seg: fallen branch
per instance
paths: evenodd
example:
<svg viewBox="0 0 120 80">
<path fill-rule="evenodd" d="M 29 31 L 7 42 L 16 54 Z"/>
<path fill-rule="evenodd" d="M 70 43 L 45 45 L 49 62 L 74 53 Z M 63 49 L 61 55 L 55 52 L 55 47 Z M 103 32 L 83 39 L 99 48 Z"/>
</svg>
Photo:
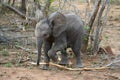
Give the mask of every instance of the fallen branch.
<svg viewBox="0 0 120 80">
<path fill-rule="evenodd" d="M 102 67 L 90 68 L 76 68 L 72 69 L 74 68 L 70 68 L 63 66 L 53 63 L 50 62 L 49 65 L 58 67 L 59 68 L 66 70 L 73 71 L 83 71 L 84 69 L 84 71 L 97 70 L 108 69 L 109 67 L 104 66 L 106 67 Z M 30 62 L 30 64 L 34 65 L 38 65 L 34 62 Z M 40 65 L 44 65 L 48 63 L 40 63 Z"/>
<path fill-rule="evenodd" d="M 105 46 L 107 47 L 100 47 L 98 53 L 103 53 L 107 54 L 114 55 L 114 54 L 110 46 Z"/>
<path fill-rule="evenodd" d="M 19 60 L 18 64 L 19 63 L 23 63 L 29 61 L 30 59 L 29 58 L 27 59 L 21 60 L 23 59 Z"/>
<path fill-rule="evenodd" d="M 2 5 L 8 8 L 13 11 L 19 15 L 23 18 L 26 18 L 33 21 L 37 21 L 34 19 L 36 18 L 28 17 L 17 9 L 8 4 L 6 4 L 2 3 Z"/>
<path fill-rule="evenodd" d="M 29 58 L 27 59 L 22 59 L 24 60 L 21 59 L 17 62 L 19 63 L 24 63 L 30 60 Z M 0 65 L 6 64 L 9 62 L 0 61 Z M 14 62 L 10 61 L 9 63 L 11 63 L 16 64 Z"/>
<path fill-rule="evenodd" d="M 0 61 L 0 65 L 2 65 L 7 63 L 9 62 L 6 62 Z"/>
<path fill-rule="evenodd" d="M 113 60 L 113 61 L 106 65 L 106 67 L 109 67 L 114 64 L 120 62 L 120 60 Z"/>
</svg>

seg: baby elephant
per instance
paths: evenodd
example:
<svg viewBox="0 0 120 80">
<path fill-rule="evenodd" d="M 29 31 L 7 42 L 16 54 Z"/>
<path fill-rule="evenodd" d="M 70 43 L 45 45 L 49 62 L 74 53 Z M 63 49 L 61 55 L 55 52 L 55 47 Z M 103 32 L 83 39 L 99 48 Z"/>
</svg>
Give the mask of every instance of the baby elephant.
<svg viewBox="0 0 120 80">
<path fill-rule="evenodd" d="M 57 59 L 56 51 L 57 53 L 57 51 L 61 51 L 62 53 L 62 58 L 60 64 L 68 64 L 68 60 L 66 50 L 68 47 L 72 48 L 73 51 L 76 57 L 76 67 L 83 67 L 80 56 L 80 52 L 82 44 L 84 34 L 83 23 L 82 19 L 78 16 L 73 14 L 65 14 L 65 15 L 59 12 L 55 12 L 50 15 L 48 19 L 45 19 L 39 22 L 36 26 L 35 33 L 37 38 L 38 52 L 38 57 L 37 62 L 38 66 L 39 64 L 41 53 L 42 41 L 44 44 L 45 60 L 46 63 L 49 63 L 50 62 L 50 58 L 54 61 L 58 60 Z M 48 66 L 48 64 L 44 66 L 44 69 L 48 69 L 49 64 Z"/>
<path fill-rule="evenodd" d="M 52 34 L 55 39 L 55 43 L 52 47 L 48 52 L 49 57 L 53 58 L 54 54 L 55 56 L 56 51 L 59 51 L 59 49 L 62 53 L 62 59 L 60 63 L 61 64 L 67 64 L 68 60 L 67 62 L 67 55 L 66 50 L 68 47 L 72 48 L 73 51 L 76 57 L 76 66 L 79 67 L 83 67 L 82 62 L 81 64 L 80 52 L 82 44 L 84 33 L 83 23 L 82 19 L 78 16 L 73 14 L 65 14 L 65 15 L 59 12 L 56 12 L 52 14 L 49 17 L 49 24 L 51 28 L 51 36 Z"/>
</svg>

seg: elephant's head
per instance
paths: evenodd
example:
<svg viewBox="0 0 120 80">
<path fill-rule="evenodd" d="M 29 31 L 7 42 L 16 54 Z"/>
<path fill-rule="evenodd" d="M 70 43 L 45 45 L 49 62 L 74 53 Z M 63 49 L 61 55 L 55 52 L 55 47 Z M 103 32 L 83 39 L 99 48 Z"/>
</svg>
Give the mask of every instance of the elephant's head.
<svg viewBox="0 0 120 80">
<path fill-rule="evenodd" d="M 37 37 L 41 37 L 44 38 L 44 39 L 49 37 L 51 32 L 50 26 L 48 24 L 48 20 L 46 19 L 44 19 L 40 21 L 36 24 L 35 33 L 36 38 Z"/>
<path fill-rule="evenodd" d="M 65 32 L 66 26 L 66 18 L 63 14 L 59 12 L 54 12 L 56 13 L 53 13 L 50 15 L 48 19 L 43 19 L 39 21 L 36 25 L 35 33 L 36 37 L 40 37 L 47 38 L 51 35 L 51 32 L 54 37 L 58 37 L 64 30 Z"/>
<path fill-rule="evenodd" d="M 49 17 L 49 24 L 51 28 L 52 32 L 52 34 L 54 37 L 58 37 L 64 30 L 65 32 L 66 26 L 66 18 L 63 14 L 59 12 L 54 12 L 56 13 L 52 13 Z"/>
<path fill-rule="evenodd" d="M 35 36 L 38 38 L 44 38 L 44 39 L 49 37 L 50 33 L 50 29 L 51 30 L 48 24 L 49 20 L 48 22 L 48 18 L 45 18 L 41 9 L 41 5 L 40 7 L 37 3 L 36 5 L 37 9 L 35 13 L 35 19 L 37 22 L 35 30 Z"/>
</svg>

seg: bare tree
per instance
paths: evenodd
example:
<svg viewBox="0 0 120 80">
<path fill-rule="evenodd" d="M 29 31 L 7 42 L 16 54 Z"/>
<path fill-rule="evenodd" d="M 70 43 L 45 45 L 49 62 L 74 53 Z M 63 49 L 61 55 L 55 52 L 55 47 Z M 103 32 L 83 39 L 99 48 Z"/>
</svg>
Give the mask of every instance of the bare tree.
<svg viewBox="0 0 120 80">
<path fill-rule="evenodd" d="M 103 27 L 102 27 L 105 20 L 102 19 L 102 16 L 104 11 L 107 4 L 108 2 L 109 4 L 109 0 L 105 0 L 104 2 L 103 0 L 102 8 L 101 6 L 100 11 L 98 15 L 98 20 L 97 27 L 95 31 L 96 31 L 95 38 L 93 46 L 93 53 L 94 53 L 98 52 L 99 48 L 99 46 L 101 39 L 101 32 L 103 29 Z M 104 16 L 105 17 L 108 15 Z"/>
<path fill-rule="evenodd" d="M 84 45 L 85 45 L 83 51 L 85 52 L 87 50 L 89 39 L 90 36 L 89 36 L 91 32 L 93 25 L 94 22 L 98 12 L 101 2 L 101 0 L 98 0 L 96 4 L 95 5 L 94 9 L 90 18 L 87 26 L 89 27 L 89 30 L 87 32 L 88 36 L 87 34 L 85 38 L 87 39 L 83 42 L 85 42 Z"/>
<path fill-rule="evenodd" d="M 106 23 L 104 22 L 107 21 L 102 19 L 103 13 L 108 3 L 109 5 L 110 1 L 108 0 L 96 0 L 95 3 L 95 5 L 91 16 L 89 16 L 91 17 L 87 19 L 89 19 L 88 24 L 85 25 L 86 28 L 86 26 L 90 28 L 87 30 L 87 34 L 85 38 L 86 38 L 84 45 L 85 45 L 83 51 L 85 52 L 89 46 L 91 49 L 93 54 L 97 52 L 99 50 L 99 46 L 101 39 L 102 35 L 101 31 L 102 33 L 103 28 L 102 25 L 103 27 L 102 23 Z M 95 21 L 96 19 L 98 23 L 97 22 L 97 27 L 93 26 L 93 25 Z M 92 36 L 92 40 L 93 39 L 92 43 L 89 44 L 89 43 L 91 40 L 91 36 Z M 107 15 L 103 16 L 105 17 L 106 20 Z M 109 11 L 108 10 L 106 14 L 108 14 Z M 93 35 L 95 36 L 94 38 L 92 35 Z"/>
<path fill-rule="evenodd" d="M 21 0 L 21 9 L 22 13 L 26 14 L 26 0 Z"/>
</svg>

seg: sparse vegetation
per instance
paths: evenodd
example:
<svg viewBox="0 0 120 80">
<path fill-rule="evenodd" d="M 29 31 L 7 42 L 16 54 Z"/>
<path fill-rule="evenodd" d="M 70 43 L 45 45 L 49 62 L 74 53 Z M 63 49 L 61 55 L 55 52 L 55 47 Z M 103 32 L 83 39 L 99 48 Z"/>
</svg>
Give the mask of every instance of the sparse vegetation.
<svg viewBox="0 0 120 80">
<path fill-rule="evenodd" d="M 120 0 L 110 0 L 110 3 L 113 4 L 118 4 L 119 5 L 120 4 Z"/>
<path fill-rule="evenodd" d="M 3 50 L 2 51 L 2 55 L 5 56 L 9 56 L 9 52 L 5 49 Z"/>
<path fill-rule="evenodd" d="M 8 63 L 4 64 L 5 67 L 12 67 L 14 65 L 10 62 L 6 62 Z"/>
</svg>

